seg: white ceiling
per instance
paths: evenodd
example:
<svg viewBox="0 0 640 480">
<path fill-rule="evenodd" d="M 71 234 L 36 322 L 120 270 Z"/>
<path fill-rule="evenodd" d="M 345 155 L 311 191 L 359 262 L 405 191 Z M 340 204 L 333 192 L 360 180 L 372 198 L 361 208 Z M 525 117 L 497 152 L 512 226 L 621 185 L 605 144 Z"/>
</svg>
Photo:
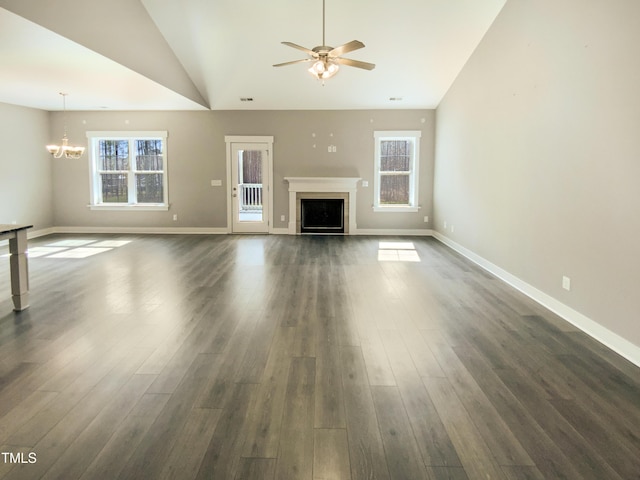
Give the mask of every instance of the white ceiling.
<svg viewBox="0 0 640 480">
<path fill-rule="evenodd" d="M 342 109 L 435 108 L 507 0 L 326 0 L 326 42 L 334 47 L 355 39 L 367 46 L 344 56 L 377 64 L 372 72 L 345 66 L 323 85 L 306 72 L 307 63 L 275 68 L 272 64 L 305 58 L 305 53 L 280 44 L 285 40 L 310 48 L 322 44 L 322 0 L 184 0 L 180 1 L 154 0 L 137 0 L 68 0 L 56 2 L 57 11 L 27 6 L 19 0 L 0 0 L 0 33 L 0 102 L 48 110 L 60 110 L 62 105 L 58 92 L 66 92 L 68 110 L 192 110 L 277 109 Z M 114 15 L 136 16 L 128 23 L 116 21 L 99 23 L 91 12 L 91 2 L 95 13 L 97 7 L 119 9 Z M 60 15 L 69 15 L 73 22 L 59 21 L 60 3 L 70 9 Z M 152 25 L 135 38 L 136 25 L 142 25 Z M 252 97 L 254 102 L 240 102 L 241 97 Z M 134 45 L 148 54 L 136 54 Z M 390 101 L 389 97 L 401 97 L 402 101 Z"/>
</svg>

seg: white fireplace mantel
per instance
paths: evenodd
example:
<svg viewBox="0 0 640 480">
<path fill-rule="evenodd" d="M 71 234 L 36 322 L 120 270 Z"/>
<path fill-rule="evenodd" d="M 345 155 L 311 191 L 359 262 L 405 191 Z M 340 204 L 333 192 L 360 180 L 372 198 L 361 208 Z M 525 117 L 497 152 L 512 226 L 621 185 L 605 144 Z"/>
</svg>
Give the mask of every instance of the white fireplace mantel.
<svg viewBox="0 0 640 480">
<path fill-rule="evenodd" d="M 348 218 L 349 232 L 352 234 L 356 232 L 356 201 L 357 183 L 362 179 L 359 177 L 283 177 L 289 184 L 289 234 L 295 235 L 297 231 L 296 219 L 297 213 L 297 201 L 298 193 L 347 193 L 349 197 Z"/>
</svg>

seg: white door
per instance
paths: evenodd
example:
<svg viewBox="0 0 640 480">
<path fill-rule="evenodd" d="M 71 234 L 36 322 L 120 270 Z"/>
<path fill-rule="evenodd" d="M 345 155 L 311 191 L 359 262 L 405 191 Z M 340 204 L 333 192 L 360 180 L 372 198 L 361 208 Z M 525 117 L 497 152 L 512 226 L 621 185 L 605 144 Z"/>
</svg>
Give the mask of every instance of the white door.
<svg viewBox="0 0 640 480">
<path fill-rule="evenodd" d="M 231 178 L 230 183 L 231 207 L 231 232 L 236 233 L 269 233 L 270 207 L 270 180 L 271 174 L 270 143 L 264 142 L 239 142 L 231 141 L 228 147 Z"/>
</svg>

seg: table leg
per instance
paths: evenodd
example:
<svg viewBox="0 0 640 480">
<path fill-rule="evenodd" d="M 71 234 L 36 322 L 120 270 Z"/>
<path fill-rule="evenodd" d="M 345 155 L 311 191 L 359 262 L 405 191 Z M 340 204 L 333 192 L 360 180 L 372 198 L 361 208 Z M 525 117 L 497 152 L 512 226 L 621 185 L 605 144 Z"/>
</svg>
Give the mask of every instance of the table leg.
<svg viewBox="0 0 640 480">
<path fill-rule="evenodd" d="M 16 233 L 14 238 L 9 239 L 11 278 L 12 299 L 14 304 L 14 311 L 20 311 L 26 309 L 29 305 L 29 301 L 28 290 L 29 290 L 27 250 L 27 237 L 26 230 L 20 230 L 14 233 Z"/>
</svg>

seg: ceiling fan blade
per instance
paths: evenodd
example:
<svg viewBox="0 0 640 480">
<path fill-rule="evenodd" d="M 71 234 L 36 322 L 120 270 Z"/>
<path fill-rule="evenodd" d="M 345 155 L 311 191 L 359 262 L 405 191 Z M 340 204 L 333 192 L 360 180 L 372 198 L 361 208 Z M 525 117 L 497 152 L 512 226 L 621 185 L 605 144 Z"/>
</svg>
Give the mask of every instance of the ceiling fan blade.
<svg viewBox="0 0 640 480">
<path fill-rule="evenodd" d="M 311 58 L 306 58 L 308 59 L 304 59 L 286 62 L 273 65 L 273 67 L 279 67 L 294 64 L 306 62 L 309 62 L 313 60 L 315 60 Z"/>
<path fill-rule="evenodd" d="M 359 49 L 366 47 L 363 43 L 357 40 L 352 41 L 347 43 L 341 46 L 334 48 L 327 54 L 331 57 L 339 57 L 346 53 Z"/>
<path fill-rule="evenodd" d="M 375 68 L 375 64 L 354 60 L 346 58 L 334 58 L 335 61 L 340 64 L 354 67 L 368 70 L 372 70 Z"/>
<path fill-rule="evenodd" d="M 280 42 L 283 44 L 302 51 L 308 54 L 308 55 L 315 56 L 316 54 L 314 51 L 296 44 L 291 42 Z"/>
</svg>

